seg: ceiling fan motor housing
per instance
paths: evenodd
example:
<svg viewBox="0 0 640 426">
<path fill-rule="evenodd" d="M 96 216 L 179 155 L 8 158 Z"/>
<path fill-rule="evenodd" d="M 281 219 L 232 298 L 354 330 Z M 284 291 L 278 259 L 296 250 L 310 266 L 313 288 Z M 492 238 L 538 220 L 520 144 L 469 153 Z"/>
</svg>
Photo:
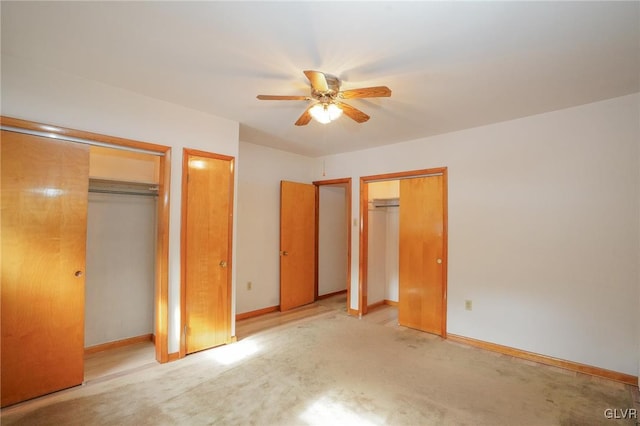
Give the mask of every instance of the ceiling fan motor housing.
<svg viewBox="0 0 640 426">
<path fill-rule="evenodd" d="M 329 74 L 323 73 L 324 74 L 328 89 L 327 91 L 322 91 L 316 90 L 312 85 L 311 89 L 312 97 L 322 102 L 327 102 L 335 98 L 340 90 L 341 82 L 339 78 L 333 75 Z"/>
</svg>

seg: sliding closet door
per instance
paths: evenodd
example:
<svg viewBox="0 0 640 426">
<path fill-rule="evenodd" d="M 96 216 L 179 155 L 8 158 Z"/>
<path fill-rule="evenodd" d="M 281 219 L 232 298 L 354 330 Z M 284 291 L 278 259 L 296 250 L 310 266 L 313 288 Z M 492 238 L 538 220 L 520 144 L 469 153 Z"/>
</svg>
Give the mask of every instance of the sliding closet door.
<svg viewBox="0 0 640 426">
<path fill-rule="evenodd" d="M 2 212 L 1 331 L 2 406 L 8 405 L 79 384 L 83 382 L 84 285 L 89 149 L 86 145 L 4 131 L 2 131 L 1 144 Z"/>
<path fill-rule="evenodd" d="M 445 335 L 444 319 L 445 315 L 445 270 L 446 264 L 444 260 L 445 251 L 444 240 L 445 225 L 444 206 L 444 175 L 435 175 L 426 177 L 402 179 L 400 183 L 399 246 L 399 303 L 398 318 L 399 324 L 405 326 L 440 335 Z"/>
</svg>

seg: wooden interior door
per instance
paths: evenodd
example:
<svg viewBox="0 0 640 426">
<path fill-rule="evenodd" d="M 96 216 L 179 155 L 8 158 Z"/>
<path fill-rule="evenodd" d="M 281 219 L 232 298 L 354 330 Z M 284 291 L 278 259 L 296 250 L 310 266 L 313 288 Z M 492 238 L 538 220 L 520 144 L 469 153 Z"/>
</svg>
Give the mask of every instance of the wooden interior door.
<svg viewBox="0 0 640 426">
<path fill-rule="evenodd" d="M 280 241 L 280 310 L 284 311 L 314 302 L 315 296 L 315 274 L 316 246 L 315 224 L 316 210 L 316 186 L 309 184 L 281 181 Z"/>
<path fill-rule="evenodd" d="M 231 261 L 233 182 L 233 158 L 191 150 L 184 150 L 184 166 L 186 173 L 186 190 L 183 188 L 183 270 L 184 276 L 183 297 L 184 349 L 187 354 L 231 342 Z"/>
<path fill-rule="evenodd" d="M 1 405 L 5 406 L 62 389 L 82 384 L 84 375 L 84 280 L 89 161 L 89 147 L 85 145 L 6 131 L 2 131 L 1 143 L 1 209 L 2 213 L 1 324 Z"/>
<path fill-rule="evenodd" d="M 444 239 L 444 179 L 442 175 L 400 179 L 399 280 L 399 295 L 398 320 L 400 325 L 444 336 L 446 334 L 444 317 L 445 313 L 445 296 L 444 277 L 446 265 Z"/>
</svg>

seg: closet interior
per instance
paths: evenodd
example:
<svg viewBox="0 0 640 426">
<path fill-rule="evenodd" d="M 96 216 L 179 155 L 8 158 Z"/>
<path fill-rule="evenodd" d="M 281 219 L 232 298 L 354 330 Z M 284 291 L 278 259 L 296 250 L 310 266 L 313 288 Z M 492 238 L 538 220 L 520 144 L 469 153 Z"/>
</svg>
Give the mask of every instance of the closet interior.
<svg viewBox="0 0 640 426">
<path fill-rule="evenodd" d="M 368 242 L 367 303 L 370 308 L 383 304 L 397 304 L 399 295 L 398 279 L 399 275 L 399 209 L 400 205 L 399 180 L 372 182 L 368 184 Z"/>
<path fill-rule="evenodd" d="M 90 155 L 87 229 L 85 301 L 85 380 L 109 374 L 120 367 L 112 362 L 98 371 L 88 372 L 96 353 L 133 343 L 145 344 L 143 360 L 153 362 L 155 260 L 157 223 L 157 199 L 159 175 L 159 157 L 154 155 L 96 146 L 90 146 Z"/>
</svg>

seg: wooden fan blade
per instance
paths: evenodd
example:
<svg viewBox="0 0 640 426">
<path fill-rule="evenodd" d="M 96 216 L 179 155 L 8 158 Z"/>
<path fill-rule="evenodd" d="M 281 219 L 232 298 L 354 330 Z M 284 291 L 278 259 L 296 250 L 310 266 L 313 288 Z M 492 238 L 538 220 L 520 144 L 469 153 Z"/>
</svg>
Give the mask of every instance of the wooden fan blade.
<svg viewBox="0 0 640 426">
<path fill-rule="evenodd" d="M 298 119 L 295 123 L 296 126 L 301 126 L 306 125 L 311 121 L 312 117 L 309 111 L 313 105 L 312 105 L 308 107 Z"/>
<path fill-rule="evenodd" d="M 327 92 L 329 89 L 324 73 L 317 71 L 306 70 L 304 73 L 309 80 L 313 89 L 319 92 Z"/>
<path fill-rule="evenodd" d="M 339 93 L 339 97 L 346 99 L 361 98 L 384 97 L 391 97 L 391 91 L 388 87 L 384 86 L 378 86 L 374 87 L 355 89 L 343 91 Z"/>
<path fill-rule="evenodd" d="M 311 100 L 311 98 L 306 96 L 290 96 L 268 95 L 259 95 L 258 94 L 257 99 L 262 100 Z"/>
<path fill-rule="evenodd" d="M 370 116 L 359 110 L 347 104 L 338 102 L 337 105 L 342 109 L 344 114 L 355 121 L 359 123 L 365 122 L 369 120 Z"/>
</svg>

